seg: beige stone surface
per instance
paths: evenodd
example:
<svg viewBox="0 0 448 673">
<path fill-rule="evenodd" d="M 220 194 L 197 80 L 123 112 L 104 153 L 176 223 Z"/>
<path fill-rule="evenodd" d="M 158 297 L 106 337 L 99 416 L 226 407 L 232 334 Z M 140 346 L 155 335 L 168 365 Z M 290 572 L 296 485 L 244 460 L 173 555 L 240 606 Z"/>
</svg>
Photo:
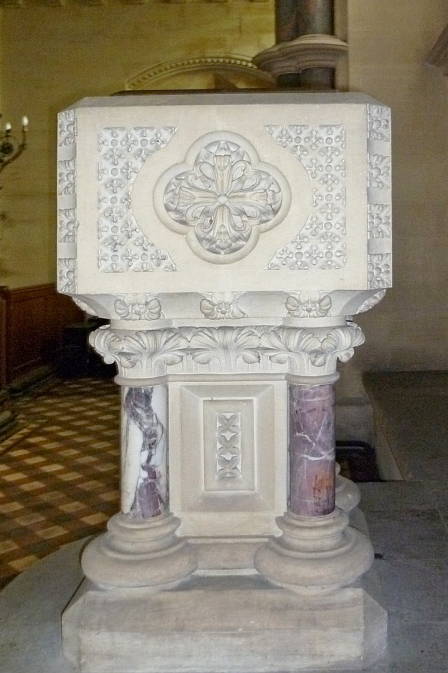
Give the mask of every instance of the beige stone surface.
<svg viewBox="0 0 448 673">
<path fill-rule="evenodd" d="M 258 673 L 283 671 L 336 670 L 342 671 L 359 670 L 381 656 L 384 651 L 387 619 L 385 611 L 361 588 L 344 589 L 324 598 L 305 600 L 291 592 L 274 588 L 259 578 L 230 578 L 195 578 L 184 588 L 168 592 L 150 593 L 144 589 L 123 590 L 111 592 L 98 591 L 84 583 L 64 613 L 62 630 L 64 655 L 84 673 L 121 673 L 126 670 L 135 673 L 185 672 Z"/>
</svg>

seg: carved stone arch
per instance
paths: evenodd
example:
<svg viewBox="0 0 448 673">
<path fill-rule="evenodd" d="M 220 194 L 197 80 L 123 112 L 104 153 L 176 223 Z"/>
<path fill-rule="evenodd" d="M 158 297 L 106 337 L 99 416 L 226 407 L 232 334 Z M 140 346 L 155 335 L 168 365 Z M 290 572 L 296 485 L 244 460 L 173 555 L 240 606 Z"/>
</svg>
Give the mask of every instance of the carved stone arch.
<svg viewBox="0 0 448 673">
<path fill-rule="evenodd" d="M 274 88 L 274 81 L 271 75 L 258 69 L 252 62 L 251 58 L 238 55 L 212 55 L 210 56 L 200 56 L 169 62 L 162 62 L 143 70 L 130 78 L 126 82 L 126 90 L 215 89 L 258 88 Z"/>
</svg>

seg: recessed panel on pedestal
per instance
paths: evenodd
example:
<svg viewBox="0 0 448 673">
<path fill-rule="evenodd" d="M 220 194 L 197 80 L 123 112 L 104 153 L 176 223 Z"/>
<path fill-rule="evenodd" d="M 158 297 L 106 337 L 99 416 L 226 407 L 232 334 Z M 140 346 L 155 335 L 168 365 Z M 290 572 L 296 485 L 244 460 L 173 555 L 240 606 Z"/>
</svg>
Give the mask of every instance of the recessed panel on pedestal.
<svg viewBox="0 0 448 673">
<path fill-rule="evenodd" d="M 264 535 L 275 531 L 274 518 L 286 509 L 286 468 L 287 443 L 284 419 L 286 398 L 286 382 L 250 382 L 218 383 L 170 383 L 170 499 L 172 511 L 182 519 L 181 534 L 199 536 L 224 535 Z"/>
</svg>

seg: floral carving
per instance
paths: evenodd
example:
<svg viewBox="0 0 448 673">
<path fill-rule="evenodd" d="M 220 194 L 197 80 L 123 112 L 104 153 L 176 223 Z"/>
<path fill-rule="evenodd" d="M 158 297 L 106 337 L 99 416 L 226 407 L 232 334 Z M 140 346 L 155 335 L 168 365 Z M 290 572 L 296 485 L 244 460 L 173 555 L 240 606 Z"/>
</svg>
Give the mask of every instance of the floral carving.
<svg viewBox="0 0 448 673">
<path fill-rule="evenodd" d="M 238 304 L 239 295 L 235 295 L 232 293 L 224 293 L 220 294 L 216 293 L 211 293 L 203 298 L 200 303 L 200 310 L 204 317 L 212 320 L 231 319 L 246 317 L 246 313 L 242 310 Z"/>
<path fill-rule="evenodd" d="M 74 108 L 60 112 L 58 116 L 58 146 L 60 147 L 74 144 L 76 137 L 76 118 Z"/>
<path fill-rule="evenodd" d="M 123 330 L 113 330 L 108 327 L 100 328 L 90 336 L 91 344 L 103 357 L 107 363 L 117 362 L 121 376 L 132 378 L 158 376 L 168 373 L 189 373 L 246 371 L 250 372 L 265 371 L 287 372 L 300 374 L 325 373 L 334 371 L 337 358 L 345 362 L 352 356 L 354 347 L 365 342 L 361 328 L 351 322 L 343 326 L 331 328 L 324 327 L 308 328 L 275 327 L 259 326 L 255 328 L 246 327 L 191 328 L 183 327 L 176 329 L 135 331 Z"/>
<path fill-rule="evenodd" d="M 75 293 L 77 285 L 76 280 L 76 259 L 66 258 L 58 258 L 58 290 L 62 293 Z"/>
<path fill-rule="evenodd" d="M 226 263 L 237 253 L 244 255 L 252 250 L 258 239 L 259 233 L 273 226 L 276 222 L 283 200 L 282 188 L 274 175 L 275 169 L 257 161 L 253 150 L 245 140 L 225 134 L 205 144 L 199 149 L 190 168 L 183 164 L 165 186 L 163 196 L 164 207 L 169 217 L 166 223 L 177 232 L 186 234 L 188 243 L 195 253 L 215 263 Z"/>
<path fill-rule="evenodd" d="M 78 224 L 77 220 L 76 197 L 76 138 L 77 130 L 75 110 L 65 110 L 58 115 L 57 181 L 58 215 L 58 291 L 72 293 L 76 292 L 76 240 Z"/>
<path fill-rule="evenodd" d="M 75 243 L 78 226 L 78 223 L 76 219 L 76 212 L 74 208 L 68 209 L 59 209 L 58 214 L 59 219 L 58 224 L 58 241 L 65 243 Z"/>
<path fill-rule="evenodd" d="M 392 256 L 389 252 L 385 254 L 370 254 L 368 261 L 368 274 L 369 288 L 386 288 L 391 286 L 392 282 Z"/>
<path fill-rule="evenodd" d="M 165 373 L 167 366 L 180 363 L 185 355 L 185 349 L 188 345 L 186 338 L 176 330 L 163 330 L 124 332 L 113 331 L 106 326 L 92 333 L 89 338 L 91 344 L 103 357 L 107 364 L 117 363 L 120 369 L 126 370 L 134 368 L 138 365 L 142 368 L 150 371 L 155 375 Z"/>
<path fill-rule="evenodd" d="M 313 298 L 309 296 L 302 297 L 300 293 L 296 296 L 290 295 L 287 299 L 285 305 L 289 315 L 295 317 L 323 317 L 327 315 L 332 305 L 331 299 L 329 295 L 324 295 L 321 297 Z"/>
<path fill-rule="evenodd" d="M 142 295 L 122 296 L 116 299 L 114 306 L 115 312 L 120 318 L 130 320 L 155 320 L 160 319 L 162 311 L 159 299 L 150 295 Z"/>
<path fill-rule="evenodd" d="M 147 271 L 161 270 L 166 271 L 175 271 L 176 267 L 167 252 L 156 247 L 141 230 L 132 213 L 131 204 L 132 189 L 136 178 L 147 159 L 168 144 L 175 132 L 175 127 L 137 127 L 133 128 L 111 127 L 102 130 L 98 137 L 98 181 L 99 185 L 98 198 L 98 229 L 99 251 L 98 264 L 99 270 L 104 272 Z"/>
<path fill-rule="evenodd" d="M 390 156 L 376 153 L 369 153 L 369 186 L 375 189 L 381 190 L 390 188 L 391 162 Z"/>
<path fill-rule="evenodd" d="M 371 140 L 385 142 L 390 142 L 391 138 L 391 128 L 390 109 L 387 107 L 379 105 L 368 105 L 368 123 L 369 139 Z"/>
<path fill-rule="evenodd" d="M 241 414 L 232 412 L 223 412 L 216 415 L 216 436 L 217 440 L 216 453 L 216 476 L 218 480 L 229 479 L 233 479 L 241 477 Z"/>
<path fill-rule="evenodd" d="M 390 287 L 392 282 L 392 256 L 391 251 L 392 235 L 391 196 L 390 109 L 380 105 L 368 105 L 368 192 L 368 236 L 369 240 L 368 269 L 368 281 L 370 289 Z"/>
<path fill-rule="evenodd" d="M 369 238 L 391 238 L 391 208 L 389 204 L 369 204 L 368 211 L 368 226 Z"/>
<path fill-rule="evenodd" d="M 189 351 L 193 360 L 200 364 L 220 363 L 221 367 L 225 369 L 237 368 L 240 362 L 247 364 L 259 363 L 260 355 L 257 349 L 259 342 L 259 336 L 256 330 L 246 327 L 237 328 L 229 327 L 221 327 L 219 328 L 205 328 L 194 330 L 189 341 Z"/>
<path fill-rule="evenodd" d="M 69 159 L 58 161 L 58 195 L 73 195 L 75 192 L 75 159 Z"/>
<path fill-rule="evenodd" d="M 343 125 L 291 125 L 287 126 L 269 125 L 266 130 L 278 144 L 291 152 L 304 167 L 311 181 L 313 198 L 313 212 L 295 238 L 290 242 L 278 249 L 266 268 L 273 270 L 281 269 L 306 270 L 341 269 L 346 263 L 345 177 L 345 131 Z"/>
</svg>

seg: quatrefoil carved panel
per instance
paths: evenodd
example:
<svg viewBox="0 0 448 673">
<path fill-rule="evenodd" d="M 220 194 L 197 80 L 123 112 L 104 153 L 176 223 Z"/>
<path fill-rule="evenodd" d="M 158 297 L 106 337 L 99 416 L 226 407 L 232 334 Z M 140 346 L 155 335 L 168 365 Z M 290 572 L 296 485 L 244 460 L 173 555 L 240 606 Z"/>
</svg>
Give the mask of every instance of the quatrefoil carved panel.
<svg viewBox="0 0 448 673">
<path fill-rule="evenodd" d="M 284 217 L 289 208 L 290 194 L 286 180 L 274 166 L 261 162 L 253 146 L 243 137 L 226 132 L 208 134 L 199 139 L 188 151 L 185 163 L 175 165 L 164 174 L 156 188 L 156 202 L 163 221 L 169 228 L 185 236 L 190 247 L 197 255 L 210 262 L 221 264 L 233 262 L 245 257 L 255 246 L 261 233 L 277 225 Z"/>
</svg>

